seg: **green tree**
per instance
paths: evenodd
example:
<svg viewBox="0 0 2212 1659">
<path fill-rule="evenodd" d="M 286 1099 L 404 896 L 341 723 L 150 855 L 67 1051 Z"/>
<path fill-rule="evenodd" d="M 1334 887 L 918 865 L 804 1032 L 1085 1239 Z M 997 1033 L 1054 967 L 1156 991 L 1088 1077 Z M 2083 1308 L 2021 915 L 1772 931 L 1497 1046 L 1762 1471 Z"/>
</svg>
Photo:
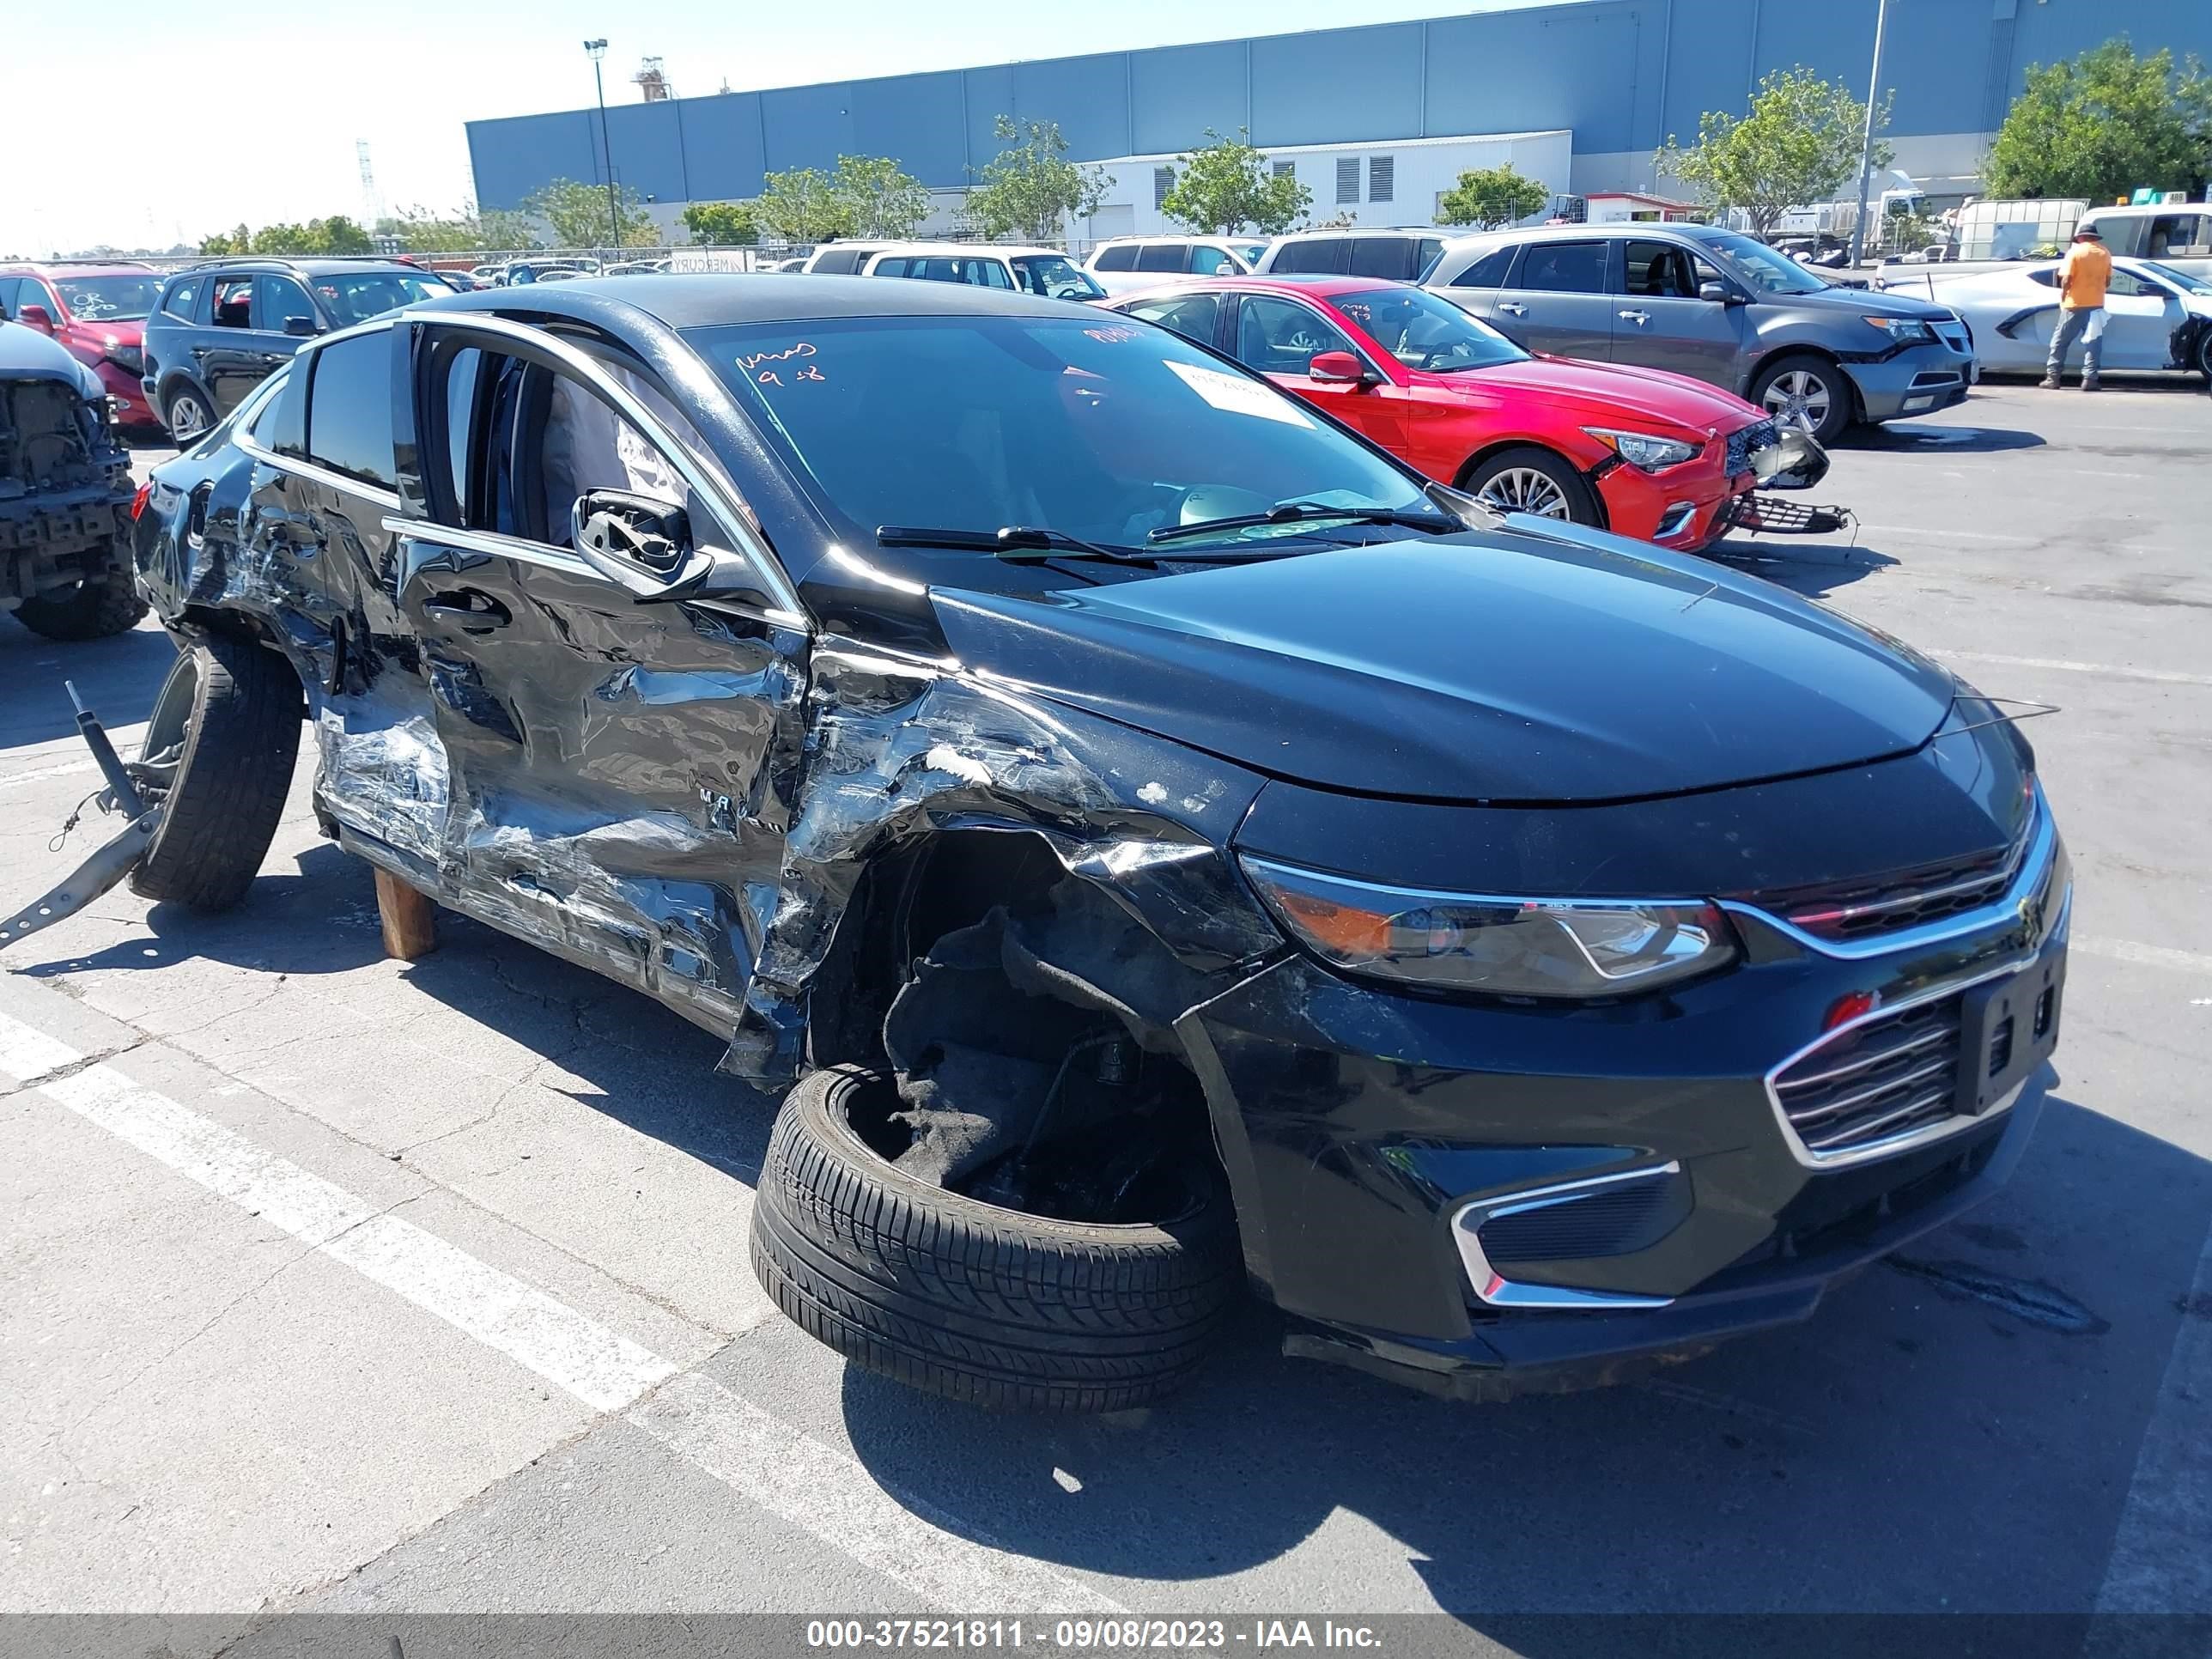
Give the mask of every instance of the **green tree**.
<svg viewBox="0 0 2212 1659">
<path fill-rule="evenodd" d="M 763 192 L 754 204 L 755 217 L 762 230 L 776 240 L 796 243 L 816 243 L 855 234 L 850 204 L 838 192 L 832 175 L 814 168 L 800 168 L 765 174 Z"/>
<path fill-rule="evenodd" d="M 615 246 L 606 185 L 562 179 L 556 179 L 522 199 L 520 212 L 550 228 L 555 246 L 568 247 Z M 641 198 L 635 192 L 617 185 L 614 203 L 621 221 L 620 246 L 652 246 L 661 240 Z"/>
<path fill-rule="evenodd" d="M 1468 225 L 1487 230 L 1512 225 L 1543 210 L 1550 198 L 1542 182 L 1524 177 L 1509 164 L 1492 168 L 1462 171 L 1454 187 L 1440 198 L 1437 218 L 1444 225 Z"/>
<path fill-rule="evenodd" d="M 1076 164 L 1066 160 L 1067 145 L 1056 123 L 1033 121 L 1020 125 L 1002 113 L 994 118 L 994 134 L 1004 144 L 996 156 L 980 171 L 980 181 L 967 194 L 965 210 L 990 238 L 1017 234 L 1038 242 L 1062 237 L 1068 218 L 1083 219 L 1094 216 L 1110 186 L 1110 177 L 1102 167 Z"/>
<path fill-rule="evenodd" d="M 2193 56 L 2178 64 L 2167 48 L 2140 58 L 2124 38 L 2114 38 L 2066 63 L 2032 66 L 1990 150 L 1983 171 L 1991 197 L 2084 198 L 2093 203 L 2120 198 L 2139 186 L 2201 188 L 2212 169 L 2212 78 Z"/>
<path fill-rule="evenodd" d="M 250 251 L 251 234 L 246 223 L 240 222 L 233 231 L 213 233 L 201 240 L 198 250 L 203 255 L 222 256 L 243 254 Z"/>
<path fill-rule="evenodd" d="M 1832 200 L 1845 182 L 1856 179 L 1867 110 L 1841 83 L 1830 83 L 1801 66 L 1763 76 L 1746 116 L 1709 111 L 1702 117 L 1696 147 L 1684 150 L 1672 137 L 1655 158 L 1658 166 L 1713 206 L 1742 210 L 1756 235 L 1768 235 L 1788 208 Z M 1893 157 L 1890 145 L 1876 143 L 1875 165 L 1885 167 Z M 1875 131 L 1887 125 L 1887 100 L 1876 112 Z"/>
<path fill-rule="evenodd" d="M 535 222 L 526 214 L 513 210 L 491 210 L 481 211 L 477 218 L 482 248 L 493 251 L 527 251 L 539 249 L 544 246 Z"/>
<path fill-rule="evenodd" d="M 1244 129 L 1232 138 L 1207 128 L 1209 143 L 1182 157 L 1173 187 L 1161 204 L 1164 214 L 1191 229 L 1234 235 L 1250 225 L 1262 234 L 1279 234 L 1290 229 L 1304 217 L 1312 203 L 1311 192 L 1290 173 L 1272 173 L 1265 155 L 1248 143 Z"/>
<path fill-rule="evenodd" d="M 404 252 L 440 253 L 474 251 L 486 246 L 483 228 L 471 204 L 453 216 L 441 216 L 423 205 L 404 207 L 378 222 L 375 229 L 377 235 L 394 239 Z"/>
<path fill-rule="evenodd" d="M 905 173 L 891 157 L 841 155 L 831 183 L 834 192 L 845 205 L 855 234 L 874 238 L 910 237 L 931 210 L 930 191 L 916 179 Z"/>
<path fill-rule="evenodd" d="M 375 251 L 373 238 L 356 223 L 343 215 L 297 223 L 276 222 L 260 228 L 244 239 L 245 245 L 223 250 L 227 252 L 248 252 L 258 254 L 301 255 L 370 253 Z M 235 242 L 240 239 L 235 234 L 229 240 Z"/>
<path fill-rule="evenodd" d="M 696 242 L 724 246 L 750 246 L 758 243 L 760 230 L 753 204 L 746 202 L 702 202 L 688 204 L 682 211 L 682 222 Z"/>
</svg>

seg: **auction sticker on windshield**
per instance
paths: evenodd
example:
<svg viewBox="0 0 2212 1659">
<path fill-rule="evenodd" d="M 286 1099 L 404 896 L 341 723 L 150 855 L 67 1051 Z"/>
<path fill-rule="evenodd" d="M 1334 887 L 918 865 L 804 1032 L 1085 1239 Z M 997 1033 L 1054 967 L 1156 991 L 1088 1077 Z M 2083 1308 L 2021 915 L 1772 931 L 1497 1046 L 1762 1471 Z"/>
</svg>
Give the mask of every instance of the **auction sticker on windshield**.
<svg viewBox="0 0 2212 1659">
<path fill-rule="evenodd" d="M 1315 424 L 1291 400 L 1266 386 L 1221 371 L 1170 360 L 1164 365 L 1211 406 L 1224 410 L 1310 428 Z"/>
</svg>

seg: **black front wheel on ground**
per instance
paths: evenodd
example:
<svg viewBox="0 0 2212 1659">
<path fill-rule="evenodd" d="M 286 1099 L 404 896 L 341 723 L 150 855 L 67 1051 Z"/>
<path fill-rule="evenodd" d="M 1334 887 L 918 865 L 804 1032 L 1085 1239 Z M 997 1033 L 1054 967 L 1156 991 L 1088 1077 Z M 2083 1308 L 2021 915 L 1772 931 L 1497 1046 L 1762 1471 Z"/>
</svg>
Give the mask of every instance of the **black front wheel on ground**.
<svg viewBox="0 0 2212 1659">
<path fill-rule="evenodd" d="M 1180 1387 L 1202 1361 L 1241 1288 L 1243 1269 L 1229 1196 L 1212 1166 L 1193 1166 L 1161 1222 L 1085 1223 L 1033 1215 L 982 1202 L 909 1176 L 865 1140 L 856 1115 L 872 1125 L 901 1103 L 887 1073 L 843 1065 L 816 1072 L 793 1089 L 780 1110 L 757 1191 L 752 1231 L 752 1263 L 763 1287 L 787 1316 L 858 1365 L 928 1392 L 988 1407 L 1058 1413 L 1109 1412 L 1143 1405 Z"/>
<path fill-rule="evenodd" d="M 1836 362 L 1814 354 L 1798 353 L 1782 356 L 1761 369 L 1751 386 L 1749 399 L 1784 426 L 1805 431 L 1825 446 L 1839 437 L 1855 417 L 1855 398 L 1849 380 Z"/>
<path fill-rule="evenodd" d="M 1529 445 L 1498 451 L 1462 473 L 1458 487 L 1498 510 L 1596 526 L 1602 522 L 1589 484 L 1567 459 L 1553 452 Z"/>
<path fill-rule="evenodd" d="M 109 637 L 128 630 L 147 612 L 148 606 L 137 592 L 133 574 L 127 563 L 108 568 L 65 591 L 22 600 L 15 613 L 21 624 L 46 638 L 64 641 L 82 641 Z"/>
<path fill-rule="evenodd" d="M 243 898 L 273 838 L 292 779 L 305 706 L 299 682 L 287 661 L 258 644 L 211 635 L 185 647 L 157 696 L 136 772 L 144 796 L 165 808 L 161 827 L 130 881 L 140 896 L 208 911 L 227 908 Z"/>
</svg>

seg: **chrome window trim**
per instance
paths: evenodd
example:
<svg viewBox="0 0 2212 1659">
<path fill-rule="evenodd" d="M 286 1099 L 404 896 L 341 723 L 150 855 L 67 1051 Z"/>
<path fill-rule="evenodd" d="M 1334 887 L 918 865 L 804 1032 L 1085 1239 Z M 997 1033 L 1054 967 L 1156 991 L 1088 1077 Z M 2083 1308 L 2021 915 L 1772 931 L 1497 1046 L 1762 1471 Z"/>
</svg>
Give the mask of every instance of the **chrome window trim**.
<svg viewBox="0 0 2212 1659">
<path fill-rule="evenodd" d="M 380 507 L 396 513 L 401 504 L 398 492 L 294 457 L 281 455 L 261 447 L 242 429 L 231 436 L 231 444 L 258 462 L 278 471 L 368 498 Z"/>
<path fill-rule="evenodd" d="M 1570 1203 L 1622 1182 L 1680 1175 L 1679 1159 L 1662 1164 L 1474 1199 L 1458 1207 L 1451 1216 L 1452 1234 L 1475 1297 L 1485 1305 L 1502 1309 L 1602 1311 L 1660 1309 L 1670 1305 L 1674 1297 L 1508 1281 L 1490 1262 L 1479 1240 L 1479 1228 L 1494 1218 Z"/>
<path fill-rule="evenodd" d="M 533 564 L 612 587 L 606 578 L 572 552 L 498 532 L 455 529 L 426 520 L 411 520 L 400 516 L 396 496 L 389 504 L 395 509 L 381 520 L 382 528 L 398 537 Z M 811 622 L 804 613 L 773 607 L 750 606 L 717 599 L 700 599 L 684 602 L 788 628 L 811 630 Z"/>
<path fill-rule="evenodd" d="M 603 368 L 596 359 L 551 333 L 487 311 L 409 311 L 399 313 L 394 320 L 488 333 L 514 340 L 550 357 L 587 383 L 665 453 L 693 490 L 708 502 L 724 529 L 779 605 L 773 608 L 803 618 L 807 613 L 794 586 L 757 528 L 733 481 L 725 479 L 672 434 L 655 415 Z M 446 528 L 425 520 L 430 528 L 444 534 Z"/>
<path fill-rule="evenodd" d="M 1856 961 L 1909 951 L 1968 935 L 1995 925 L 2018 920 L 2021 906 L 2048 873 L 2057 848 L 2056 822 L 2038 789 L 2032 803 L 2034 822 L 2024 858 L 2003 893 L 1989 905 L 1918 927 L 1854 940 L 1835 940 L 1817 936 L 1754 904 L 1725 898 L 1717 902 L 1723 911 L 1757 920 L 1810 951 L 1837 959 Z"/>
<path fill-rule="evenodd" d="M 1882 1004 L 1800 1046 L 1764 1074 L 1763 1085 L 1781 1133 L 1794 1159 L 1803 1168 L 1823 1170 L 1844 1168 L 1930 1144 L 1998 1118 L 2016 1103 L 2027 1088 L 2027 1079 L 1979 1114 L 1954 1114 L 1878 1140 L 1829 1153 L 1814 1152 L 1808 1149 L 1790 1119 L 1778 1091 L 1778 1078 L 1784 1072 L 1826 1044 L 1862 1026 L 2014 975 L 2031 966 L 2051 940 L 2064 939 L 2069 924 L 2072 889 L 2070 882 L 2053 925 L 2030 951 L 1967 977 L 1954 979 L 1900 1000 Z M 1962 1052 L 1960 1065 L 1968 1063 Z"/>
</svg>

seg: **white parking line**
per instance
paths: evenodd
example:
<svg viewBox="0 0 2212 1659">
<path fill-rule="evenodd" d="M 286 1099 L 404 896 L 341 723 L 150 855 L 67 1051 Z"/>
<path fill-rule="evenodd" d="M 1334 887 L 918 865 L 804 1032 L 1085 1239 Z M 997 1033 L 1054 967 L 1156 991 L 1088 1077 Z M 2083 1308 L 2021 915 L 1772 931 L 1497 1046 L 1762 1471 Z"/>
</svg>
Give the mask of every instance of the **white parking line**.
<svg viewBox="0 0 2212 1659">
<path fill-rule="evenodd" d="M 2078 952 L 2136 964 L 2170 969 L 2184 972 L 2212 975 L 2212 956 L 2122 939 L 2077 935 L 2071 941 L 2071 949 Z"/>
<path fill-rule="evenodd" d="M 1927 647 L 1928 653 L 1942 659 L 2018 667 L 2082 673 L 2166 684 L 2212 686 L 2212 675 L 2139 668 L 2073 660 L 2016 656 Z"/>
<path fill-rule="evenodd" d="M 2212 1305 L 2212 1233 L 2209 1233 L 2179 1316 L 2176 1335 L 2118 1523 L 2096 1609 L 2100 1613 L 2201 1613 L 2212 1612 L 2212 1442 L 2204 1434 L 2203 1379 L 2212 1375 L 2212 1322 L 2203 1316 Z"/>
<path fill-rule="evenodd" d="M 884 1490 L 851 1455 L 805 1435 L 709 1378 L 687 1372 L 530 1285 L 364 1200 L 100 1061 L 87 1066 L 78 1051 L 22 1022 L 0 1013 L 0 1070 L 160 1162 L 361 1273 L 603 1412 L 625 1412 L 631 1424 L 742 1496 L 947 1611 L 1039 1614 L 1124 1612 L 1121 1605 L 1078 1580 L 933 1522 Z"/>
</svg>

